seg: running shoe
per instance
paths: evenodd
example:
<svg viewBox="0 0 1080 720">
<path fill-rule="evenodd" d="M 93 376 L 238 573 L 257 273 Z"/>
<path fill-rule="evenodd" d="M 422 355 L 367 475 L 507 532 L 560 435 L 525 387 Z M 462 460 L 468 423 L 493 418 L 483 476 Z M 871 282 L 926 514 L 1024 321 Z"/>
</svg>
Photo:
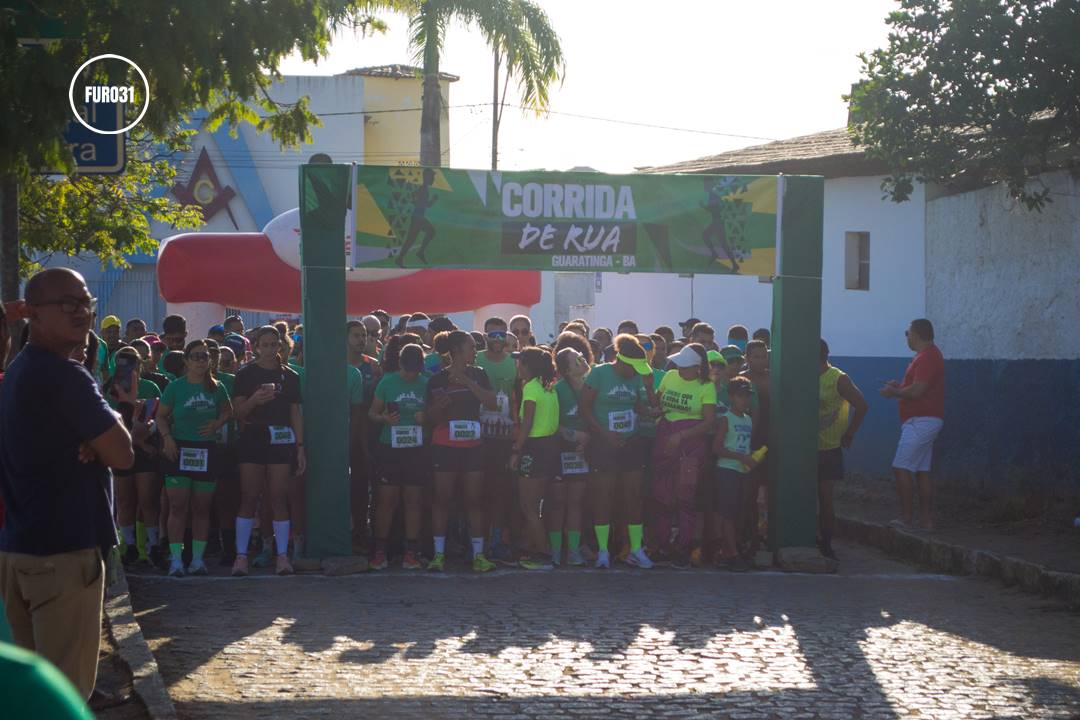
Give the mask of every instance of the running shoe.
<svg viewBox="0 0 1080 720">
<path fill-rule="evenodd" d="M 626 564 L 643 569 L 650 569 L 653 567 L 653 563 L 646 554 L 643 548 L 639 548 L 639 549 L 629 553 L 624 561 Z"/>
<path fill-rule="evenodd" d="M 538 556 L 527 556 L 522 557 L 519 561 L 519 565 L 526 570 L 550 570 L 554 568 L 551 562 Z"/>
<path fill-rule="evenodd" d="M 269 567 L 274 558 L 271 548 L 273 544 L 273 540 L 270 544 L 265 544 L 263 548 L 255 558 L 251 560 L 251 566 L 257 568 Z"/>
<path fill-rule="evenodd" d="M 235 559 L 232 568 L 231 575 L 235 577 L 240 577 L 247 576 L 249 572 L 249 562 L 247 556 L 238 554 Z"/>
<path fill-rule="evenodd" d="M 626 563 L 630 553 L 628 544 L 623 546 L 615 558 L 616 562 Z"/>
<path fill-rule="evenodd" d="M 479 553 L 474 556 L 472 564 L 474 572 L 488 572 L 496 569 L 496 565 L 487 559 L 482 553 Z"/>
<path fill-rule="evenodd" d="M 374 555 L 369 565 L 370 570 L 385 570 L 388 566 L 388 561 L 385 552 L 381 550 L 377 550 Z"/>
<path fill-rule="evenodd" d="M 488 554 L 491 560 L 501 564 L 513 566 L 515 562 L 511 549 L 506 543 L 501 542 L 490 545 Z"/>
<path fill-rule="evenodd" d="M 699 546 L 692 549 L 690 556 L 690 566 L 696 568 L 700 568 L 705 567 L 705 563 L 704 554 L 701 547 Z"/>
<path fill-rule="evenodd" d="M 585 565 L 585 560 L 582 556 L 580 549 L 576 550 L 568 550 L 567 555 L 567 564 L 570 566 L 579 567 Z"/>
<path fill-rule="evenodd" d="M 294 570 L 287 554 L 282 554 L 277 556 L 276 561 L 276 574 L 281 576 L 294 574 Z"/>
<path fill-rule="evenodd" d="M 417 570 L 423 568 L 419 558 L 415 552 L 411 551 L 406 551 L 402 561 L 402 567 L 406 570 Z"/>
<path fill-rule="evenodd" d="M 200 559 L 201 560 L 193 560 L 188 567 L 187 572 L 189 575 L 198 576 L 204 576 L 208 575 L 208 570 L 204 561 Z"/>
<path fill-rule="evenodd" d="M 596 558 L 595 567 L 599 569 L 603 569 L 610 568 L 610 556 L 608 551 L 599 551 Z"/>
<path fill-rule="evenodd" d="M 168 575 L 172 577 L 183 577 L 185 573 L 183 563 L 181 557 L 172 557 L 168 571 Z"/>
<path fill-rule="evenodd" d="M 552 553 L 549 557 L 550 559 L 550 563 L 553 567 L 557 567 L 561 565 L 561 553 L 557 554 Z"/>
<path fill-rule="evenodd" d="M 445 553 L 436 553 L 429 561 L 426 569 L 430 571 L 443 572 L 445 569 Z"/>
<path fill-rule="evenodd" d="M 134 544 L 130 545 L 127 545 L 125 551 L 121 557 L 121 561 L 124 566 L 133 566 L 139 559 L 139 555 L 138 548 Z"/>
</svg>

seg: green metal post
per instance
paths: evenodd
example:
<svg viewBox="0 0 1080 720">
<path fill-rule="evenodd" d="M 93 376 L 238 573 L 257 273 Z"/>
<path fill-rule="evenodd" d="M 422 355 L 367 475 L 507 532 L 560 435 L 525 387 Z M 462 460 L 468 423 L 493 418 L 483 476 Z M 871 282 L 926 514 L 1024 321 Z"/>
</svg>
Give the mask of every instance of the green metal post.
<svg viewBox="0 0 1080 720">
<path fill-rule="evenodd" d="M 350 167 L 346 165 L 315 164 L 300 166 L 301 259 L 306 383 L 303 400 L 307 465 L 307 523 L 305 555 L 317 558 L 351 554 L 348 442 L 349 416 L 346 381 L 345 332 L 346 305 L 344 236 L 350 181 Z"/>
<path fill-rule="evenodd" d="M 821 294 L 824 182 L 823 177 L 781 177 L 780 231 L 778 241 L 778 274 L 773 283 L 773 305 L 771 371 L 770 486 L 769 542 L 774 551 L 786 547 L 814 547 L 816 543 L 818 391 L 819 343 L 821 331 Z"/>
</svg>

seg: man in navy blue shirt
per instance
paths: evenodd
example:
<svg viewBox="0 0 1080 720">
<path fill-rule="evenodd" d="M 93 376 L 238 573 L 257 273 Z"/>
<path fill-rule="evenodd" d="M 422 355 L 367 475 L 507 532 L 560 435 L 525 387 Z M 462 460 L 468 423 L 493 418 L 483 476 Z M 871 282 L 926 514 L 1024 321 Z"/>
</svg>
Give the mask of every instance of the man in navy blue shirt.
<svg viewBox="0 0 1080 720">
<path fill-rule="evenodd" d="M 30 323 L 29 341 L 8 368 L 0 389 L 0 489 L 7 514 L 0 532 L 0 591 L 15 644 L 34 650 L 53 662 L 72 682 L 84 697 L 90 698 L 96 677 L 104 581 L 103 558 L 117 542 L 112 516 L 111 468 L 126 469 L 134 463 L 131 439 L 121 420 L 109 407 L 85 367 L 70 359 L 73 350 L 86 342 L 96 304 L 80 274 L 65 268 L 52 268 L 36 274 L 27 283 L 25 296 Z M 137 403 L 133 389 L 121 396 L 121 403 Z"/>
</svg>

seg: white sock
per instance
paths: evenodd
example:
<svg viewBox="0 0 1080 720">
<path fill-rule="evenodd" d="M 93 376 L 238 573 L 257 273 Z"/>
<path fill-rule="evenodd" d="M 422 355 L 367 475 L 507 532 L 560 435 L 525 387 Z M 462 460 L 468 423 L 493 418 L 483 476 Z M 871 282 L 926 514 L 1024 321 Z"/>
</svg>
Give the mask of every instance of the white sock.
<svg viewBox="0 0 1080 720">
<path fill-rule="evenodd" d="M 471 539 L 473 555 L 474 556 L 483 554 L 484 544 L 484 537 L 475 537 Z"/>
<path fill-rule="evenodd" d="M 128 526 L 121 526 L 120 529 L 121 535 L 125 543 L 129 547 L 134 547 L 136 544 L 136 540 L 135 525 L 130 525 Z"/>
<path fill-rule="evenodd" d="M 436 554 L 444 554 L 445 550 L 445 536 L 434 536 L 434 550 Z"/>
<path fill-rule="evenodd" d="M 290 530 L 290 521 L 275 521 L 272 522 L 277 551 L 278 555 L 286 554 L 288 546 Z"/>
<path fill-rule="evenodd" d="M 146 527 L 147 543 L 148 547 L 154 547 L 158 545 L 160 540 L 159 529 L 156 527 Z"/>
<path fill-rule="evenodd" d="M 244 518 L 237 516 L 235 524 L 236 542 L 237 554 L 246 556 L 247 554 L 254 522 L 254 518 Z"/>
</svg>

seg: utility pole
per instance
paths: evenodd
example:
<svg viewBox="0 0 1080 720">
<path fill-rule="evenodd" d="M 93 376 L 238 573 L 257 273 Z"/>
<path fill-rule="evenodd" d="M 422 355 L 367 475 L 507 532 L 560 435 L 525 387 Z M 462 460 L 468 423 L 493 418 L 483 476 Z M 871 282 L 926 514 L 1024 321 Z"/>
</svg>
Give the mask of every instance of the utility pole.
<svg viewBox="0 0 1080 720">
<path fill-rule="evenodd" d="M 492 138 L 492 145 L 491 168 L 494 171 L 498 169 L 498 137 L 500 117 L 499 108 L 499 88 L 500 54 L 497 46 L 494 51 L 493 95 Z"/>
</svg>

